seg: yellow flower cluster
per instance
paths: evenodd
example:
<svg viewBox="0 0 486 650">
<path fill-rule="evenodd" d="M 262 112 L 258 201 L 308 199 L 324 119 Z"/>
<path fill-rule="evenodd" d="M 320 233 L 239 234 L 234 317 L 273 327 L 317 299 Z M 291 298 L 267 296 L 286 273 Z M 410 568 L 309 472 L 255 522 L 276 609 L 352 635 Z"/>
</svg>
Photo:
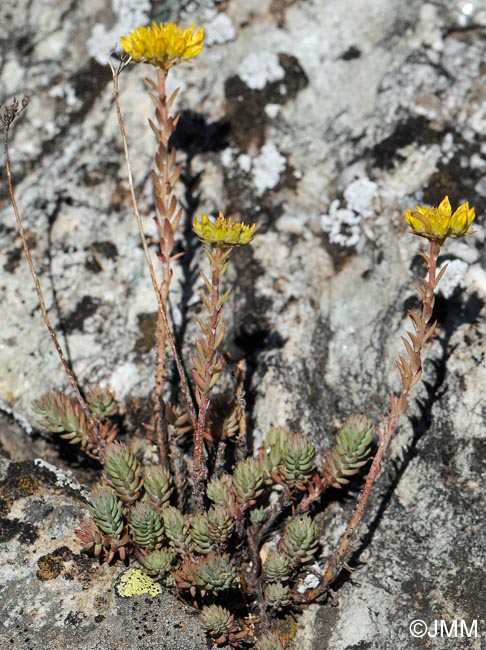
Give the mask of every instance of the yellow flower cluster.
<svg viewBox="0 0 486 650">
<path fill-rule="evenodd" d="M 203 243 L 211 244 L 217 247 L 231 247 L 245 245 L 249 244 L 252 240 L 256 228 L 256 224 L 249 226 L 241 222 L 236 222 L 225 218 L 221 211 L 215 222 L 210 221 L 206 214 L 202 214 L 199 221 L 196 216 L 193 221 L 193 230 Z"/>
<path fill-rule="evenodd" d="M 442 244 L 447 237 L 457 238 L 462 237 L 470 233 L 470 226 L 475 218 L 475 209 L 469 206 L 468 202 L 461 204 L 453 214 L 448 197 L 446 196 L 441 202 L 438 207 L 428 208 L 417 206 L 415 211 L 407 210 L 405 217 L 406 222 L 412 228 L 412 233 L 417 235 Z"/>
<path fill-rule="evenodd" d="M 204 29 L 193 26 L 185 29 L 172 22 L 158 24 L 153 22 L 151 26 L 142 26 L 136 29 L 127 36 L 121 37 L 120 42 L 125 52 L 132 57 L 132 61 L 136 63 L 148 63 L 160 68 L 167 70 L 183 61 L 191 59 L 199 55 L 203 48 Z"/>
</svg>

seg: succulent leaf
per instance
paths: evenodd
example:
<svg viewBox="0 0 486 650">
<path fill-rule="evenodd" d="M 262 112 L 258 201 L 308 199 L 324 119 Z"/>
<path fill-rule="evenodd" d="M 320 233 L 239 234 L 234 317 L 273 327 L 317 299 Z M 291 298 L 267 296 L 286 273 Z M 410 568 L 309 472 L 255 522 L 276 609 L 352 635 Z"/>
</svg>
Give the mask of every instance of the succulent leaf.
<svg viewBox="0 0 486 650">
<path fill-rule="evenodd" d="M 138 501 L 131 509 L 129 515 L 129 523 L 134 542 L 141 548 L 153 550 L 160 546 L 164 537 L 163 531 L 164 531 L 162 519 L 158 512 L 148 503 Z"/>
<path fill-rule="evenodd" d="M 155 579 L 162 582 L 166 586 L 171 586 L 175 583 L 170 573 L 176 556 L 172 550 L 165 548 L 154 550 L 143 557 L 143 565 L 146 572 Z"/>
<path fill-rule="evenodd" d="M 89 390 L 86 396 L 86 401 L 90 410 L 96 418 L 101 421 L 113 415 L 117 412 L 118 408 L 115 398 L 115 394 L 107 387 L 102 387 L 98 384 Z"/>
<path fill-rule="evenodd" d="M 264 596 L 265 602 L 269 608 L 280 611 L 291 603 L 290 589 L 288 585 L 284 585 L 280 582 L 275 582 L 267 585 L 264 592 Z"/>
<path fill-rule="evenodd" d="M 326 483 L 336 488 L 340 488 L 350 482 L 347 477 L 357 474 L 366 463 L 371 450 L 371 445 L 373 437 L 373 426 L 370 420 L 364 416 L 351 416 L 345 423 L 337 435 L 335 444 L 324 456 L 322 469 Z"/>
<path fill-rule="evenodd" d="M 170 506 L 165 506 L 162 511 L 162 515 L 166 536 L 170 545 L 176 553 L 183 556 L 191 550 L 191 543 L 190 524 L 184 516 L 176 507 Z"/>
<path fill-rule="evenodd" d="M 242 507 L 246 508 L 254 504 L 256 500 L 263 492 L 262 488 L 264 476 L 263 470 L 259 461 L 253 458 L 249 458 L 237 463 L 233 476 L 233 484 L 237 502 Z"/>
<path fill-rule="evenodd" d="M 118 538 L 122 532 L 124 526 L 123 515 L 123 504 L 118 498 L 116 494 L 110 487 L 100 486 L 93 490 L 89 509 L 95 523 L 102 532 L 113 537 Z"/>
<path fill-rule="evenodd" d="M 135 457 L 129 450 L 126 444 L 121 442 L 112 442 L 105 449 L 105 457 L 104 478 L 107 484 L 111 486 L 122 500 L 126 503 L 132 503 L 136 501 L 140 495 L 142 486 L 141 469 L 139 464 Z"/>
<path fill-rule="evenodd" d="M 41 416 L 39 420 L 40 425 L 53 433 L 57 433 L 71 444 L 80 444 L 83 449 L 87 449 L 89 442 L 88 434 L 89 429 L 85 414 L 80 407 L 77 401 L 72 396 L 67 396 L 62 393 L 52 391 L 46 393 L 38 400 L 34 401 L 32 407 L 35 413 Z"/>
<path fill-rule="evenodd" d="M 274 550 L 271 550 L 268 554 L 264 566 L 264 573 L 267 580 L 271 582 L 279 581 L 284 582 L 288 580 L 290 576 L 290 559 L 288 555 L 282 552 Z"/>
<path fill-rule="evenodd" d="M 156 510 L 162 508 L 164 504 L 168 502 L 173 490 L 171 482 L 171 476 L 169 470 L 162 466 L 159 465 L 149 466 L 145 473 L 144 484 L 145 497 L 153 506 Z"/>
<path fill-rule="evenodd" d="M 293 565 L 304 563 L 311 560 L 318 548 L 318 540 L 317 527 L 314 521 L 307 515 L 294 518 L 288 524 L 285 532 L 279 543 L 279 550 L 288 556 Z"/>
</svg>

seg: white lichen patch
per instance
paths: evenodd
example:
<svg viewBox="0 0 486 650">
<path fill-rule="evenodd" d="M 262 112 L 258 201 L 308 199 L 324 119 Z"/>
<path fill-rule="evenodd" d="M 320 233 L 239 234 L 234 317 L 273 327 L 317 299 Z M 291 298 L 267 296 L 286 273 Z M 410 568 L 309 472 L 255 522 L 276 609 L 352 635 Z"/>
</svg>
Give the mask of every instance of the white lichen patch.
<svg viewBox="0 0 486 650">
<path fill-rule="evenodd" d="M 470 267 L 467 273 L 466 280 L 467 285 L 474 289 L 483 300 L 486 300 L 486 272 L 480 264 L 475 264 Z"/>
<path fill-rule="evenodd" d="M 237 160 L 240 168 L 243 172 L 248 173 L 250 172 L 252 165 L 252 157 L 247 154 L 241 154 L 238 158 Z"/>
<path fill-rule="evenodd" d="M 318 587 L 320 583 L 318 576 L 313 573 L 307 573 L 304 579 L 298 587 L 297 590 L 300 593 L 304 593 L 309 590 L 314 589 Z M 314 570 L 322 575 L 324 569 L 316 562 L 310 567 Z"/>
<path fill-rule="evenodd" d="M 447 299 L 452 297 L 455 292 L 465 286 L 465 278 L 468 268 L 468 264 L 462 260 L 456 259 L 440 266 L 439 273 L 447 263 L 447 270 L 441 280 L 437 289 L 438 293 L 442 295 Z"/>
<path fill-rule="evenodd" d="M 328 233 L 329 239 L 331 243 L 346 247 L 352 247 L 357 245 L 361 236 L 360 219 L 352 210 L 340 207 L 340 201 L 336 200 L 331 203 L 328 213 L 321 216 L 321 225 L 324 232 Z"/>
<path fill-rule="evenodd" d="M 274 143 L 264 144 L 259 155 L 253 159 L 252 172 L 253 184 L 258 195 L 262 195 L 268 190 L 277 186 L 281 175 L 286 167 L 286 159 L 279 151 Z"/>
<path fill-rule="evenodd" d="M 270 119 L 274 119 L 279 115 L 281 107 L 280 104 L 272 103 L 270 103 L 266 105 L 264 109 L 265 113 Z"/>
<path fill-rule="evenodd" d="M 236 29 L 230 17 L 225 13 L 219 12 L 211 19 L 204 23 L 205 33 L 205 45 L 208 47 L 215 44 L 221 44 L 232 41 L 236 38 Z"/>
<path fill-rule="evenodd" d="M 140 25 L 149 23 L 150 19 L 151 4 L 149 0 L 112 0 L 113 11 L 117 17 L 117 21 L 109 30 L 104 24 L 96 23 L 93 27 L 91 35 L 87 42 L 87 47 L 90 54 L 95 59 L 101 64 L 106 64 L 110 53 L 119 41 L 120 37 L 136 28 Z"/>
<path fill-rule="evenodd" d="M 121 399 L 137 389 L 140 381 L 140 375 L 137 366 L 131 362 L 126 362 L 118 367 L 112 374 L 109 379 L 108 383 L 117 396 Z"/>
<path fill-rule="evenodd" d="M 359 178 L 348 185 L 344 191 L 344 197 L 347 203 L 347 207 L 365 218 L 371 217 L 375 212 L 375 203 L 377 195 L 377 191 L 378 187 L 376 183 L 367 178 Z"/>
<path fill-rule="evenodd" d="M 61 487 L 68 487 L 77 491 L 82 491 L 83 489 L 75 479 L 71 472 L 62 470 L 54 465 L 40 458 L 36 458 L 34 461 L 35 466 L 44 468 L 56 476 L 56 486 Z M 89 495 L 89 491 L 85 490 L 86 497 Z"/>
<path fill-rule="evenodd" d="M 242 62 L 238 68 L 237 72 L 240 78 L 246 83 L 248 87 L 254 90 L 261 90 L 269 83 L 281 80 L 285 75 L 285 70 L 280 64 L 278 54 L 266 51 L 251 52 Z"/>
</svg>

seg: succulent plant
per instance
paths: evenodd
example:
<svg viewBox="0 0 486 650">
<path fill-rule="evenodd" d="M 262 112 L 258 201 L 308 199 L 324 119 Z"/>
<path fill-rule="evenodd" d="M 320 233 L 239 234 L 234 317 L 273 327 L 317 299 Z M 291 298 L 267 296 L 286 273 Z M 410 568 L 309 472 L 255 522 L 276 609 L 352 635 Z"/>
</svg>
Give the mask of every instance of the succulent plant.
<svg viewBox="0 0 486 650">
<path fill-rule="evenodd" d="M 358 473 L 361 467 L 365 465 L 370 453 L 373 436 L 373 426 L 370 420 L 363 416 L 351 416 L 345 423 L 338 433 L 333 447 L 325 454 L 323 462 L 323 474 L 327 484 L 339 489 L 350 482 L 348 478 Z"/>
<path fill-rule="evenodd" d="M 234 617 L 228 610 L 220 606 L 213 604 L 202 608 L 201 615 L 201 624 L 207 635 L 211 637 L 217 645 L 229 644 L 238 647 L 238 641 L 247 636 L 247 632 L 241 630 L 235 622 Z"/>
<path fill-rule="evenodd" d="M 285 441 L 282 447 L 281 454 L 281 462 L 279 468 L 279 475 L 285 485 L 291 488 L 296 488 L 300 490 L 305 490 L 306 485 L 315 470 L 314 460 L 315 454 L 315 448 L 312 442 L 306 437 L 301 434 L 290 434 Z"/>
<path fill-rule="evenodd" d="M 318 549 L 318 537 L 316 523 L 307 515 L 291 519 L 287 526 L 286 530 L 279 543 L 279 550 L 288 556 L 292 565 L 304 563 L 310 560 Z"/>
<path fill-rule="evenodd" d="M 89 429 L 85 414 L 77 402 L 74 398 L 57 392 L 52 391 L 44 394 L 39 400 L 35 400 L 32 407 L 35 413 L 41 416 L 39 420 L 39 424 L 50 432 L 57 433 L 71 444 L 80 444 L 83 449 L 87 448 L 89 444 L 88 433 Z"/>
<path fill-rule="evenodd" d="M 231 536 L 234 529 L 235 521 L 228 509 L 220 505 L 214 505 L 209 508 L 207 513 L 208 531 L 210 538 L 218 545 L 219 549 L 226 545 Z"/>
<path fill-rule="evenodd" d="M 148 503 L 139 501 L 134 504 L 129 513 L 129 525 L 134 541 L 140 548 L 153 550 L 160 546 L 164 538 L 164 529 L 162 519 L 158 512 Z"/>
<path fill-rule="evenodd" d="M 92 493 L 89 509 L 95 523 L 102 532 L 115 538 L 120 536 L 124 528 L 123 509 L 123 505 L 114 491 L 110 487 L 104 486 L 99 486 L 94 489 Z"/>
<path fill-rule="evenodd" d="M 259 450 L 258 456 L 265 471 L 266 479 L 272 482 L 270 477 L 272 471 L 277 469 L 281 462 L 283 450 L 286 442 L 291 435 L 288 429 L 284 427 L 273 427 L 267 434 Z"/>
<path fill-rule="evenodd" d="M 263 470 L 259 461 L 253 458 L 249 458 L 239 462 L 236 466 L 233 476 L 233 486 L 237 502 L 242 508 L 246 508 L 254 504 L 256 500 L 263 492 L 263 481 L 264 475 Z"/>
<path fill-rule="evenodd" d="M 255 650 L 286 650 L 285 643 L 281 636 L 277 633 L 273 632 L 270 632 L 256 642 L 255 646 Z"/>
<path fill-rule="evenodd" d="M 162 511 L 162 516 L 164 525 L 165 533 L 170 545 L 176 553 L 182 556 L 191 550 L 192 543 L 191 542 L 190 525 L 187 519 L 175 506 L 165 506 Z"/>
<path fill-rule="evenodd" d="M 103 549 L 103 536 L 101 533 L 99 528 L 93 519 L 88 520 L 90 521 L 82 520 L 80 523 L 80 529 L 75 530 L 76 542 L 80 545 L 83 552 L 88 552 L 93 551 L 94 557 L 98 557 Z"/>
<path fill-rule="evenodd" d="M 198 553 L 203 554 L 207 554 L 212 551 L 216 551 L 216 542 L 210 537 L 207 512 L 199 515 L 194 515 L 190 518 L 191 530 L 190 532 L 193 544 L 193 550 Z"/>
<path fill-rule="evenodd" d="M 229 508 L 232 506 L 233 499 L 232 478 L 229 474 L 223 474 L 218 477 L 214 477 L 207 483 L 206 490 L 207 497 L 215 504 L 225 506 Z"/>
<path fill-rule="evenodd" d="M 170 573 L 176 557 L 175 553 L 172 550 L 165 548 L 154 550 L 143 557 L 143 565 L 146 572 L 155 579 L 162 582 L 167 586 L 171 586 L 174 584 L 174 580 Z"/>
<path fill-rule="evenodd" d="M 240 412 L 240 408 L 238 403 L 234 396 L 225 394 L 215 396 L 212 400 L 208 416 L 210 424 L 209 429 L 211 438 L 215 440 L 226 440 L 237 435 L 239 430 Z"/>
<path fill-rule="evenodd" d="M 268 509 L 264 506 L 255 507 L 251 508 L 249 516 L 251 524 L 258 526 L 262 524 L 267 520 L 268 516 Z"/>
<path fill-rule="evenodd" d="M 265 587 L 264 596 L 265 602 L 269 608 L 278 611 L 280 611 L 291 603 L 290 589 L 288 585 L 284 585 L 280 582 L 274 582 L 269 584 Z"/>
<path fill-rule="evenodd" d="M 165 416 L 168 427 L 169 439 L 174 440 L 179 445 L 185 445 L 190 437 L 189 435 L 192 430 L 192 426 L 189 414 L 187 412 L 182 406 L 166 403 L 165 406 Z"/>
<path fill-rule="evenodd" d="M 115 394 L 107 387 L 102 387 L 98 384 L 89 390 L 86 396 L 86 401 L 90 410 L 96 418 L 101 421 L 113 415 L 117 412 L 118 408 L 115 398 Z"/>
<path fill-rule="evenodd" d="M 112 442 L 105 449 L 104 459 L 105 463 L 104 472 L 104 478 L 106 483 L 113 488 L 121 500 L 126 503 L 133 503 L 140 497 L 142 484 L 141 469 L 139 464 L 135 457 L 129 450 L 126 444 L 121 442 Z"/>
<path fill-rule="evenodd" d="M 285 553 L 275 550 L 270 550 L 267 556 L 264 565 L 264 574 L 267 580 L 271 582 L 275 582 L 277 581 L 284 582 L 290 578 L 290 557 Z"/>
<path fill-rule="evenodd" d="M 203 597 L 208 591 L 214 595 L 220 592 L 235 588 L 237 585 L 237 573 L 235 567 L 227 554 L 222 555 L 211 553 L 201 559 L 197 567 L 196 576 L 196 584 Z"/>
<path fill-rule="evenodd" d="M 169 500 L 173 490 L 171 476 L 169 470 L 162 466 L 158 465 L 153 465 L 146 470 L 144 478 L 144 486 L 145 497 L 155 509 L 161 509 Z"/>
</svg>

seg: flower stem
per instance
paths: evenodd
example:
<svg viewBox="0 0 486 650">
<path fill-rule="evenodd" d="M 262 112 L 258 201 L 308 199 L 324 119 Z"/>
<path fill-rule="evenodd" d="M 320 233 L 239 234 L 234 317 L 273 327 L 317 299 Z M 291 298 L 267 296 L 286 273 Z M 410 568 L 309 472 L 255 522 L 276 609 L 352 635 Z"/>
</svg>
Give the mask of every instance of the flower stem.
<svg viewBox="0 0 486 650">
<path fill-rule="evenodd" d="M 164 307 L 164 298 L 159 286 L 152 261 L 150 256 L 136 197 L 133 183 L 133 179 L 127 141 L 126 130 L 119 100 L 119 94 L 118 83 L 119 75 L 126 64 L 125 60 L 116 71 L 110 63 L 113 79 L 113 94 L 123 145 L 132 204 L 138 227 L 141 241 L 155 294 L 158 302 L 158 316 L 162 323 L 170 346 L 173 354 L 192 424 L 195 430 L 197 423 L 196 412 L 185 373 L 167 317 L 166 311 Z"/>
<path fill-rule="evenodd" d="M 204 455 L 204 441 L 207 436 L 207 417 L 211 399 L 212 390 L 221 373 L 222 367 L 222 359 L 217 353 L 217 349 L 224 335 L 225 327 L 221 321 L 221 317 L 224 303 L 229 294 L 220 295 L 220 282 L 227 265 L 231 249 L 223 247 L 205 248 L 211 267 L 211 282 L 203 275 L 205 289 L 200 293 L 207 312 L 206 322 L 198 321 L 204 336 L 196 342 L 197 353 L 193 358 L 194 365 L 193 372 L 196 388 L 196 398 L 199 408 L 197 422 L 194 433 L 193 472 L 193 493 L 197 510 L 202 511 L 204 503 L 204 491 L 207 474 L 207 467 Z"/>
<path fill-rule="evenodd" d="M 350 546 L 361 520 L 370 497 L 372 488 L 381 470 L 383 458 L 398 424 L 400 418 L 405 412 L 408 406 L 407 395 L 420 379 L 422 372 L 421 354 L 425 343 L 434 332 L 435 324 L 427 326 L 433 311 L 435 290 L 445 270 L 445 267 L 437 277 L 436 272 L 436 261 L 441 249 L 437 241 L 430 241 L 429 255 L 421 253 L 427 265 L 427 278 L 420 278 L 421 286 L 414 285 L 422 297 L 422 308 L 420 316 L 410 309 L 409 314 L 415 333 L 408 332 L 409 340 L 402 336 L 409 360 L 400 355 L 397 364 L 402 379 L 402 389 L 398 397 L 390 394 L 389 398 L 390 406 L 381 417 L 381 426 L 377 427 L 379 443 L 367 476 L 365 484 L 356 508 L 338 547 L 323 576 L 319 592 L 323 593 L 338 575 L 350 552 Z"/>
</svg>

